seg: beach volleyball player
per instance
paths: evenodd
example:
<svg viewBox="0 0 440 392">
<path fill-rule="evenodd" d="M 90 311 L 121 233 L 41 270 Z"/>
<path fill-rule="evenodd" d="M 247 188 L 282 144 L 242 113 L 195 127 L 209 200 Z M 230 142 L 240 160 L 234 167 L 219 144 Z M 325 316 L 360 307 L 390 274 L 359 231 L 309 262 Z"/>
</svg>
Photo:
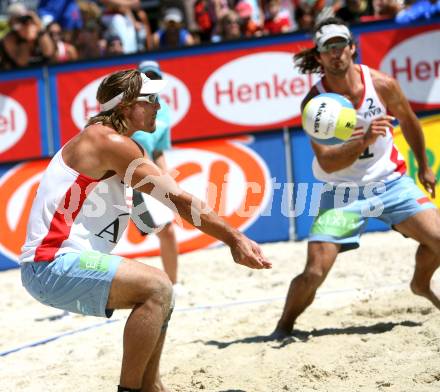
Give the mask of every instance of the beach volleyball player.
<svg viewBox="0 0 440 392">
<path fill-rule="evenodd" d="M 185 219 L 229 246 L 236 263 L 255 269 L 271 268 L 270 263 L 264 258 L 258 245 L 224 222 L 202 202 L 179 188 L 175 181 L 152 162 L 143 156 L 143 149 L 129 137 L 138 129 L 154 131 L 156 115 L 160 107 L 158 95 L 166 83 L 162 80 L 153 80 L 136 70 L 114 72 L 103 80 L 98 89 L 97 98 L 102 110 L 98 115 L 90 119 L 85 129 L 71 140 L 53 157 L 42 178 L 31 210 L 26 239 L 20 258 L 23 284 L 30 294 L 44 304 L 72 312 L 95 316 L 110 317 L 114 309 L 133 309 L 124 328 L 122 366 L 118 391 L 144 391 L 165 392 L 169 390 L 160 381 L 159 364 L 167 323 L 172 311 L 172 286 L 165 272 L 136 261 L 110 254 L 123 232 L 128 222 L 132 200 L 132 186 L 143 192 L 150 193 L 175 210 Z"/>
<path fill-rule="evenodd" d="M 361 64 L 355 64 L 356 47 L 351 31 L 337 18 L 327 18 L 317 26 L 314 33 L 314 47 L 295 54 L 295 64 L 302 73 L 322 73 L 322 78 L 311 90 L 303 101 L 303 108 L 313 97 L 323 93 L 337 93 L 350 100 L 357 112 L 357 122 L 353 133 L 346 143 L 334 145 L 323 145 L 315 141 L 311 142 L 314 153 L 313 171 L 316 178 L 325 183 L 321 197 L 319 212 L 315 219 L 309 236 L 307 260 L 304 271 L 291 281 L 283 312 L 277 324 L 274 335 L 281 338 L 290 335 L 297 317 L 313 302 L 316 291 L 325 279 L 340 252 L 359 247 L 359 238 L 370 216 L 378 218 L 403 234 L 420 242 L 416 255 L 415 271 L 410 285 L 413 292 L 426 298 L 436 307 L 440 308 L 439 291 L 431 286 L 431 278 L 440 264 L 440 213 L 406 173 L 405 162 L 393 142 L 393 115 L 399 122 L 404 136 L 413 152 L 418 164 L 418 179 L 431 196 L 435 197 L 436 179 L 428 164 L 423 133 L 417 118 L 396 81 L 387 75 Z"/>
</svg>

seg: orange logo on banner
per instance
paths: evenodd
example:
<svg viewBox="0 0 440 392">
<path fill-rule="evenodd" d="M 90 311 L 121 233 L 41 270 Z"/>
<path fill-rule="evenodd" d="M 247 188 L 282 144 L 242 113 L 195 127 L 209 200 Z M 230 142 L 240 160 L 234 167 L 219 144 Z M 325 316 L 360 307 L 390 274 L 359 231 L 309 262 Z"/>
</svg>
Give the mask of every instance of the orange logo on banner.
<svg viewBox="0 0 440 392">
<path fill-rule="evenodd" d="M 205 200 L 219 215 L 234 227 L 239 228 L 255 218 L 255 210 L 262 206 L 266 192 L 267 177 L 264 167 L 247 149 L 225 140 L 226 141 L 213 141 L 185 144 L 181 149 L 189 148 L 207 151 L 219 156 L 219 158 L 211 162 L 208 172 L 208 185 Z M 32 204 L 38 184 L 38 180 L 27 188 L 21 211 L 14 225 L 8 219 L 8 209 L 18 209 L 10 203 L 16 192 L 24 192 L 20 188 L 23 184 L 44 171 L 49 161 L 45 161 L 31 162 L 15 167 L 5 174 L 6 180 L 0 179 L 0 220 L 2 227 L 0 234 L 0 247 L 13 255 L 19 255 L 26 235 L 26 226 Z M 228 189 L 231 185 L 225 180 L 230 170 L 228 160 L 236 164 L 240 169 L 245 177 L 243 181 L 247 184 L 258 184 L 258 190 L 248 185 L 238 208 L 234 211 L 226 213 Z M 201 232 L 191 238 L 179 242 L 179 251 L 184 252 L 208 246 L 217 240 Z M 186 161 L 173 169 L 179 173 L 176 178 L 176 182 L 181 182 L 202 172 L 203 168 L 201 164 L 197 162 Z M 137 245 L 147 240 L 139 234 L 131 220 L 127 232 L 128 245 Z M 156 249 L 146 252 L 132 252 L 128 249 L 124 249 L 124 255 L 158 255 L 160 250 Z M 181 227 L 185 230 L 196 230 L 186 222 L 180 221 Z M 240 141 L 238 138 L 232 141 Z"/>
<path fill-rule="evenodd" d="M 49 162 L 47 159 L 43 161 L 31 162 L 15 167 L 5 174 L 6 180 L 0 179 L 0 220 L 2 227 L 0 231 L 0 249 L 3 248 L 15 255 L 19 255 L 25 239 L 27 222 L 29 217 L 31 206 L 39 183 L 37 180 L 30 188 L 26 195 L 23 203 L 21 212 L 17 211 L 18 206 L 11 206 L 10 203 L 15 192 L 28 180 L 42 172 L 47 166 Z M 14 216 L 18 219 L 15 225 L 8 221 L 8 209 L 13 209 L 15 213 Z"/>
</svg>

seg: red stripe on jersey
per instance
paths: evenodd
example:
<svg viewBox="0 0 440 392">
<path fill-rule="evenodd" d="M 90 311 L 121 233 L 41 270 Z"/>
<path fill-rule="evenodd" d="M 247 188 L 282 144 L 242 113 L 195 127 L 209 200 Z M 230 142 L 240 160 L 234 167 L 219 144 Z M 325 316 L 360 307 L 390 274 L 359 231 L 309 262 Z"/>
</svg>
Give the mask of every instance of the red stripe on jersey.
<svg viewBox="0 0 440 392">
<path fill-rule="evenodd" d="M 422 205 L 423 204 L 430 202 L 429 198 L 425 196 L 426 197 L 422 197 L 416 200 L 418 204 Z"/>
<path fill-rule="evenodd" d="M 406 171 L 407 170 L 405 161 L 403 160 L 399 160 L 399 153 L 397 149 L 393 143 L 390 159 L 396 166 L 396 168 L 395 170 L 403 175 Z"/>
<path fill-rule="evenodd" d="M 362 66 L 359 65 L 360 72 L 363 89 L 362 97 L 359 101 L 358 105 L 356 105 L 355 109 L 358 110 L 360 109 L 364 101 L 366 93 L 366 86 L 364 74 Z"/>
<path fill-rule="evenodd" d="M 36 249 L 34 259 L 36 262 L 41 261 L 52 261 L 64 241 L 69 237 L 72 225 L 83 205 L 89 193 L 100 180 L 95 180 L 80 174 L 68 190 L 64 196 L 55 212 L 49 227 L 49 231 L 41 243 Z M 77 204 L 74 210 L 72 210 L 71 202 Z M 91 183 L 94 187 L 87 188 Z M 66 218 L 68 212 L 68 220 Z"/>
</svg>

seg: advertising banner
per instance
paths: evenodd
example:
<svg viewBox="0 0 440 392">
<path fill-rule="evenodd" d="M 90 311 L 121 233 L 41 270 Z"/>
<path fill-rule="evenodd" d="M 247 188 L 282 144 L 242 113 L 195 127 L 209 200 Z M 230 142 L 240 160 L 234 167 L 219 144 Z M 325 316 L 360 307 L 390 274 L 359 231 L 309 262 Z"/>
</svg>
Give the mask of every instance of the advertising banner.
<svg viewBox="0 0 440 392">
<path fill-rule="evenodd" d="M 370 66 L 388 74 L 398 81 L 405 95 L 409 100 L 415 111 L 427 110 L 440 108 L 440 44 L 440 23 L 418 27 L 408 27 L 385 31 L 367 32 L 360 34 L 361 59 Z"/>
<path fill-rule="evenodd" d="M 176 180 L 182 188 L 207 201 L 212 208 L 229 223 L 259 242 L 288 240 L 289 223 L 287 218 L 280 208 L 283 198 L 281 188 L 273 185 L 286 183 L 286 167 L 282 132 L 255 136 L 244 136 L 232 139 L 227 139 L 181 144 L 165 154 L 170 170 L 176 174 Z M 43 172 L 48 164 L 49 160 L 39 160 L 2 168 L 0 172 L 0 220 L 2 227 L 0 234 L 0 270 L 13 267 L 25 239 L 26 226 L 34 196 Z M 131 222 L 114 252 L 119 254 L 130 257 L 159 254 L 159 243 L 156 235 L 142 236 Z M 176 218 L 176 229 L 180 252 L 184 252 L 215 245 L 217 240 L 204 234 L 180 219 Z"/>
<path fill-rule="evenodd" d="M 162 95 L 163 99 L 169 104 L 172 116 L 173 140 L 178 141 L 275 129 L 299 123 L 301 100 L 316 81 L 314 75 L 300 75 L 293 66 L 292 53 L 312 44 L 306 41 L 297 41 L 281 44 L 269 43 L 247 47 L 242 43 L 231 49 L 205 51 L 201 54 L 195 49 L 187 55 L 159 60 L 168 84 Z M 82 67 L 65 71 L 59 68 L 54 82 L 56 85 L 54 90 L 58 104 L 58 120 L 61 137 L 61 145 L 82 130 L 88 118 L 98 113 L 99 106 L 95 98 L 98 85 L 106 75 L 113 71 L 136 67 L 141 59 L 138 55 L 133 63 L 122 64 L 107 66 L 104 60 L 99 68 Z"/>
<path fill-rule="evenodd" d="M 426 151 L 428 159 L 428 162 L 434 173 L 437 181 L 436 189 L 436 198 L 431 200 L 436 206 L 440 208 L 440 131 L 440 114 L 434 114 L 419 118 L 424 132 L 426 145 Z M 394 131 L 396 145 L 404 157 L 407 164 L 407 174 L 415 180 L 420 189 L 424 190 L 423 186 L 420 183 L 417 175 L 418 167 L 414 154 L 410 149 L 399 126 Z M 429 193 L 425 191 L 425 194 L 430 197 Z"/>
<path fill-rule="evenodd" d="M 41 111 L 39 106 L 44 104 L 44 99 L 40 99 L 42 93 L 39 87 L 41 80 L 36 72 L 35 76 L 12 80 L 4 80 L 0 79 L 0 163 L 42 157 L 47 151 L 47 144 L 46 135 L 42 134 L 42 130 L 46 131 L 44 120 L 40 115 Z"/>
</svg>

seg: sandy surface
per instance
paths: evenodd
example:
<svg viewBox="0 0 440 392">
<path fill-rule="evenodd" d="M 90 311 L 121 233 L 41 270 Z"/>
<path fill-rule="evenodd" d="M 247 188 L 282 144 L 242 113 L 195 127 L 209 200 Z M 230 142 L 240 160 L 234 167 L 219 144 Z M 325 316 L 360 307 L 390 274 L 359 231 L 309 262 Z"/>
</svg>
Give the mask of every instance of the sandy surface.
<svg viewBox="0 0 440 392">
<path fill-rule="evenodd" d="M 411 294 L 408 288 L 414 262 L 415 243 L 392 232 L 364 235 L 360 249 L 342 255 L 319 292 L 318 299 L 298 320 L 294 336 L 280 342 L 268 339 L 281 312 L 290 279 L 304 267 L 306 243 L 280 243 L 264 245 L 264 252 L 273 261 L 273 270 L 253 271 L 234 264 L 226 248 L 195 252 L 180 257 L 181 276 L 188 293 L 178 298 L 164 350 L 161 369 L 164 381 L 174 392 L 204 391 L 227 392 L 329 391 L 333 392 L 356 391 L 440 391 L 440 313 L 425 300 Z M 18 269 L 0 273 L 1 300 L 0 305 L 0 354 L 15 348 L 21 349 L 0 357 L 0 391 L 31 391 L 36 392 L 67 391 L 115 391 L 120 369 L 122 331 L 128 312 L 116 311 L 111 323 L 102 319 L 75 315 L 55 320 L 48 319 L 61 312 L 39 304 L 29 296 L 21 286 Z M 160 267 L 160 260 L 153 258 L 145 261 Z M 29 345 L 58 338 L 36 346 Z"/>
</svg>

